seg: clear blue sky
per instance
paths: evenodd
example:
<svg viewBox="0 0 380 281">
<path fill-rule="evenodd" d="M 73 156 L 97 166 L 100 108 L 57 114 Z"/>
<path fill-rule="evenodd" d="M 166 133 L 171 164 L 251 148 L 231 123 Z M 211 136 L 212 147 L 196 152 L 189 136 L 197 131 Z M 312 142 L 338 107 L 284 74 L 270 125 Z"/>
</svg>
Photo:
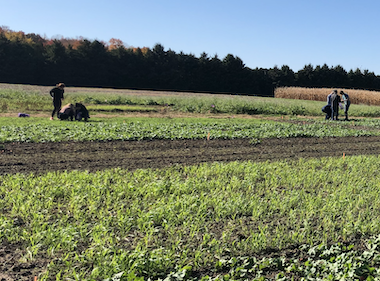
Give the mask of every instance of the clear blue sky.
<svg viewBox="0 0 380 281">
<path fill-rule="evenodd" d="M 380 10 L 380 1 L 376 0 L 216 0 L 71 0 L 62 1 L 33 0 L 0 0 L 0 26 L 8 26 L 11 30 L 37 34 L 51 38 L 62 36 L 68 38 L 77 38 L 81 36 L 90 40 L 108 41 L 112 38 L 121 39 L 127 46 L 152 48 L 159 42 L 166 50 L 170 49 L 176 52 L 191 53 L 198 57 L 204 51 L 212 58 L 216 53 L 221 60 L 229 53 L 241 58 L 247 67 L 272 68 L 278 66 L 287 65 L 296 72 L 308 64 L 315 66 L 326 64 L 330 67 L 340 65 L 347 71 L 357 69 L 373 71 L 376 75 L 380 75 L 380 37 L 379 33 L 380 21 L 378 14 Z"/>
</svg>

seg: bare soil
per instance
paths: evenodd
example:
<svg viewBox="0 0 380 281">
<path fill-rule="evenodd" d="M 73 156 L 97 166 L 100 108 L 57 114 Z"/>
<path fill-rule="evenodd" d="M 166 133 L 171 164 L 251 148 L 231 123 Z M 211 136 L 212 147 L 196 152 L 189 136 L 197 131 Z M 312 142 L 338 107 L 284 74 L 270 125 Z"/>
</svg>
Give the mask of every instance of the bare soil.
<svg viewBox="0 0 380 281">
<path fill-rule="evenodd" d="M 217 161 L 223 162 L 238 161 L 260 161 L 317 157 L 340 156 L 344 153 L 348 156 L 353 155 L 380 154 L 380 137 L 346 137 L 342 138 L 295 138 L 262 140 L 257 144 L 250 143 L 250 139 L 219 140 L 221 139 L 183 140 L 122 141 L 98 142 L 72 142 L 50 143 L 6 143 L 0 145 L 0 174 L 29 173 L 38 174 L 50 171 L 57 171 L 86 170 L 91 172 L 118 167 L 132 171 L 136 169 L 145 168 L 159 169 L 173 165 L 189 165 Z M 342 147 L 348 147 L 343 152 Z"/>
</svg>

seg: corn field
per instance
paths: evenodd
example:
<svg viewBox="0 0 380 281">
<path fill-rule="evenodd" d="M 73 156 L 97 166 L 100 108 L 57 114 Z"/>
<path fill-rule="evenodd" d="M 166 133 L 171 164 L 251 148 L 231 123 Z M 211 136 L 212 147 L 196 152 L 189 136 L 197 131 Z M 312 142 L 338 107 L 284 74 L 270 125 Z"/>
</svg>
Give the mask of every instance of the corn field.
<svg viewBox="0 0 380 281">
<path fill-rule="evenodd" d="M 380 105 L 380 92 L 376 91 L 360 90 L 353 89 L 332 88 L 314 88 L 292 87 L 280 87 L 275 90 L 275 98 L 296 99 L 303 100 L 326 101 L 328 95 L 335 89 L 339 90 L 337 92 L 343 91 L 349 95 L 351 100 L 351 103 L 355 104 L 376 105 Z"/>
</svg>

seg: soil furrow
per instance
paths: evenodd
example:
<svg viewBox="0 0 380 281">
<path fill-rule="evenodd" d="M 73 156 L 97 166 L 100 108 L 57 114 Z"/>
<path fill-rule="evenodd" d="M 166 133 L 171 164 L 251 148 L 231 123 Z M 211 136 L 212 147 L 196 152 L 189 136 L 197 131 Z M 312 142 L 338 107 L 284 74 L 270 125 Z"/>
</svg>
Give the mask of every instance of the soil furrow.
<svg viewBox="0 0 380 281">
<path fill-rule="evenodd" d="M 189 165 L 217 161 L 224 162 L 237 161 L 260 161 L 317 157 L 341 156 L 344 152 L 346 156 L 357 155 L 380 154 L 380 137 L 345 137 L 343 138 L 298 138 L 276 139 L 265 139 L 256 144 L 252 144 L 249 139 L 222 140 L 218 139 L 207 140 L 164 140 L 130 141 L 90 142 L 35 143 L 10 143 L 2 144 L 2 151 L 0 151 L 0 174 L 29 173 L 40 174 L 48 171 L 79 170 L 87 170 L 91 172 L 118 167 L 132 171 L 141 168 L 161 168 L 170 166 L 174 164 Z"/>
</svg>

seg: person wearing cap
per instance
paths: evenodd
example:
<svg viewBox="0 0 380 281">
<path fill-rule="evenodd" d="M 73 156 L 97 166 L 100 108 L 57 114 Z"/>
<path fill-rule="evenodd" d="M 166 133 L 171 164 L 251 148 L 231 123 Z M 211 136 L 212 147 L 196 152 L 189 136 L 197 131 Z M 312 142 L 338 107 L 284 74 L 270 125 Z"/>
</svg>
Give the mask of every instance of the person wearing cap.
<svg viewBox="0 0 380 281">
<path fill-rule="evenodd" d="M 50 92 L 50 96 L 51 96 L 53 100 L 53 104 L 54 108 L 51 115 L 50 120 L 54 120 L 54 114 L 57 113 L 57 118 L 58 116 L 62 105 L 62 101 L 64 98 L 64 90 L 65 84 L 63 83 L 58 83 Z"/>
<path fill-rule="evenodd" d="M 339 93 L 342 95 L 342 99 L 344 106 L 345 121 L 348 121 L 348 110 L 350 106 L 351 102 L 350 101 L 349 95 L 346 93 L 342 91 Z"/>
</svg>

